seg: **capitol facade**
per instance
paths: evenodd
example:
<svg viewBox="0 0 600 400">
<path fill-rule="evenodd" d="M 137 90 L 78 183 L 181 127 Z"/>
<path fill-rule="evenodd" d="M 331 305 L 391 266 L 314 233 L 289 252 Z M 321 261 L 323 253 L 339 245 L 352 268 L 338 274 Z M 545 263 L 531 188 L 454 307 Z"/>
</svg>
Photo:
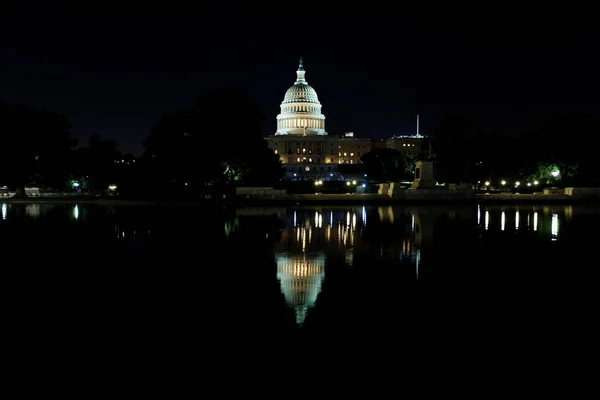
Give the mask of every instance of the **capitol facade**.
<svg viewBox="0 0 600 400">
<path fill-rule="evenodd" d="M 302 57 L 296 72 L 296 81 L 286 92 L 280 107 L 280 113 L 277 117 L 277 132 L 267 138 L 268 145 L 280 158 L 284 167 L 286 177 L 293 180 L 309 179 L 316 180 L 336 180 L 345 179 L 338 166 L 344 164 L 358 164 L 361 156 L 371 150 L 371 139 L 356 138 L 352 133 L 347 133 L 337 136 L 329 136 L 325 127 L 326 118 L 322 111 L 322 107 L 315 89 L 307 83 Z"/>
</svg>

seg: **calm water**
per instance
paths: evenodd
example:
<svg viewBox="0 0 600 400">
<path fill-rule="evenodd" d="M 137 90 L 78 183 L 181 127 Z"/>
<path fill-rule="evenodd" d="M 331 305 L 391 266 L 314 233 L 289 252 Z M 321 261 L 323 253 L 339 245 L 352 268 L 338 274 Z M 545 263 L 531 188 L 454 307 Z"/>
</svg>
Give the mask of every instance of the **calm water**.
<svg viewBox="0 0 600 400">
<path fill-rule="evenodd" d="M 587 332 L 591 304 L 595 304 L 597 230 L 600 225 L 600 210 L 588 207 L 562 206 L 377 207 L 273 208 L 227 210 L 191 208 L 46 204 L 1 204 L 0 237 L 3 249 L 3 279 L 9 330 L 38 354 L 88 348 L 99 354 L 125 348 L 143 353 L 149 345 L 190 346 L 200 343 L 251 345 L 257 338 L 275 341 L 291 337 L 401 343 L 407 350 L 448 340 L 455 345 L 493 342 L 498 349 L 519 343 L 541 343 L 533 338 L 556 336 L 568 323 L 570 332 Z"/>
</svg>

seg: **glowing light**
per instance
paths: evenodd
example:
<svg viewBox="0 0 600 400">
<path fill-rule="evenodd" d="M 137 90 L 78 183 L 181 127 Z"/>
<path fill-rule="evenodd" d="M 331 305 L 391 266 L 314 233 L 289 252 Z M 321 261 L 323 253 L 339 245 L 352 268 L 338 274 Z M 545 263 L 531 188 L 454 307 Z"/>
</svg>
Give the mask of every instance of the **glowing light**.
<svg viewBox="0 0 600 400">
<path fill-rule="evenodd" d="M 559 170 L 555 170 L 551 172 L 551 174 L 553 177 L 557 177 L 560 173 Z"/>
<path fill-rule="evenodd" d="M 362 221 L 363 225 L 366 225 L 366 209 L 363 205 L 362 210 Z"/>
<path fill-rule="evenodd" d="M 501 183 L 502 185 L 506 185 L 507 182 L 504 180 L 502 180 Z"/>
<path fill-rule="evenodd" d="M 504 231 L 505 229 L 505 213 L 506 212 L 502 211 L 501 216 L 501 230 Z"/>
<path fill-rule="evenodd" d="M 518 180 L 516 183 L 515 181 L 515 185 L 517 188 L 520 184 L 520 183 Z"/>
<path fill-rule="evenodd" d="M 558 233 L 559 227 L 559 223 L 558 214 L 553 214 L 552 217 L 551 224 L 551 228 L 552 240 L 557 240 Z"/>
<path fill-rule="evenodd" d="M 515 230 L 518 230 L 519 228 L 519 221 L 520 217 L 519 212 L 517 209 L 515 216 Z"/>
<path fill-rule="evenodd" d="M 489 180 L 488 182 L 487 180 L 484 184 L 485 186 L 489 186 L 490 184 Z"/>
<path fill-rule="evenodd" d="M 77 219 L 78 221 L 79 215 L 79 210 L 78 205 L 75 205 L 73 209 L 73 215 L 76 221 Z"/>
<path fill-rule="evenodd" d="M 538 223 L 538 213 L 536 212 L 534 212 L 533 223 L 533 230 L 536 231 L 537 231 Z"/>
<path fill-rule="evenodd" d="M 531 185 L 530 181 L 529 183 L 528 181 L 527 186 L 530 187 Z"/>
<path fill-rule="evenodd" d="M 477 223 L 478 227 L 480 225 L 481 215 L 480 205 L 478 205 L 477 208 Z"/>
<path fill-rule="evenodd" d="M 485 210 L 484 222 L 485 220 L 484 225 L 485 230 L 488 230 L 489 226 L 489 211 Z"/>
<path fill-rule="evenodd" d="M 2 219 L 5 220 L 7 219 L 7 204 L 3 203 L 2 206 L 1 211 L 2 209 Z"/>
<path fill-rule="evenodd" d="M 306 249 L 306 244 L 307 240 L 306 235 L 306 228 L 301 228 L 301 235 L 302 251 L 304 252 Z"/>
<path fill-rule="evenodd" d="M 533 183 L 534 185 L 538 185 L 539 183 L 536 179 Z"/>
</svg>

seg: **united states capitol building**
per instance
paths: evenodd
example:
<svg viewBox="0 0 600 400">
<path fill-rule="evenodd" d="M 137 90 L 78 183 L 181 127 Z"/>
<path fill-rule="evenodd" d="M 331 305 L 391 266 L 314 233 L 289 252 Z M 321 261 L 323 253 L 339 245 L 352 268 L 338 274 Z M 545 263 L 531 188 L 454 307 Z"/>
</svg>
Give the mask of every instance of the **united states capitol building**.
<svg viewBox="0 0 600 400">
<path fill-rule="evenodd" d="M 322 107 L 315 89 L 309 85 L 306 79 L 306 72 L 301 58 L 296 74 L 296 81 L 286 92 L 280 107 L 280 113 L 277 117 L 277 131 L 266 139 L 270 148 L 279 155 L 284 167 L 286 177 L 292 179 L 311 179 L 336 180 L 344 178 L 340 172 L 340 165 L 351 165 L 359 163 L 361 156 L 377 147 L 392 147 L 397 148 L 407 155 L 418 152 L 417 142 L 423 137 L 419 135 L 410 138 L 406 137 L 391 138 L 386 141 L 379 141 L 368 138 L 359 138 L 348 132 L 338 136 L 328 134 L 326 130 L 326 118 L 322 111 Z"/>
</svg>

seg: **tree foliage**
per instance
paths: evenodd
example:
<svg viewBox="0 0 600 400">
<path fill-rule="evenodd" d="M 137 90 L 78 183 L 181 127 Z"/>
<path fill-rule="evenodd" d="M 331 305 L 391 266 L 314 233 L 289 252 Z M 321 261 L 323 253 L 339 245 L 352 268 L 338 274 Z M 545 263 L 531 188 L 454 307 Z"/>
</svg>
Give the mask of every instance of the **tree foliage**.
<svg viewBox="0 0 600 400">
<path fill-rule="evenodd" d="M 600 120 L 588 114 L 560 114 L 545 123 L 541 124 L 535 129 L 528 132 L 523 138 L 522 143 L 527 155 L 523 160 L 523 173 L 545 179 L 545 174 L 549 168 L 555 168 L 559 170 L 561 183 L 567 185 L 600 185 L 600 163 L 598 159 L 596 147 L 591 144 L 600 134 Z M 555 178 L 549 181 L 556 182 Z"/>
<path fill-rule="evenodd" d="M 477 144 L 477 132 L 475 128 L 469 121 L 464 118 L 458 117 L 452 117 L 443 121 L 435 132 L 433 142 L 433 149 L 436 156 L 436 166 L 435 171 L 436 179 L 443 182 L 456 182 L 469 181 L 473 179 L 474 168 L 481 157 L 481 150 Z"/>
<path fill-rule="evenodd" d="M 407 179 L 411 179 L 412 176 L 409 170 L 412 165 L 409 165 L 406 159 L 401 152 L 393 149 L 384 148 L 382 149 L 376 149 L 361 156 L 361 160 L 364 172 L 366 173 L 371 181 L 386 182 L 395 182 Z"/>
<path fill-rule="evenodd" d="M 98 135 L 91 135 L 86 146 L 76 149 L 73 155 L 74 163 L 72 167 L 76 179 L 85 180 L 87 184 L 87 189 L 98 191 L 104 191 L 110 183 L 114 183 L 118 180 L 122 165 L 116 162 L 122 159 L 122 155 L 119 149 L 119 143 L 113 140 L 103 139 Z"/>
<path fill-rule="evenodd" d="M 448 183 L 471 182 L 481 181 L 500 176 L 506 177 L 517 174 L 523 155 L 517 139 L 506 134 L 505 132 L 493 129 L 483 129 L 463 117 L 450 117 L 441 122 L 434 135 L 432 145 L 435 156 L 435 175 L 437 180 Z"/>
<path fill-rule="evenodd" d="M 154 177 L 174 187 L 189 186 L 202 187 L 208 185 L 246 184 L 271 184 L 282 176 L 282 170 L 279 158 L 267 146 L 261 132 L 261 124 L 264 118 L 256 105 L 245 91 L 236 89 L 204 90 L 193 108 L 179 111 L 161 118 L 143 143 L 145 151 L 143 157 Z"/>
<path fill-rule="evenodd" d="M 47 110 L 40 111 L 24 105 L 8 104 L 0 102 L 0 140 L 3 150 L 0 160 L 0 185 L 7 185 L 19 188 L 28 185 L 38 185 L 61 186 L 68 173 L 71 148 L 77 143 L 71 136 L 71 126 L 66 117 Z"/>
</svg>

